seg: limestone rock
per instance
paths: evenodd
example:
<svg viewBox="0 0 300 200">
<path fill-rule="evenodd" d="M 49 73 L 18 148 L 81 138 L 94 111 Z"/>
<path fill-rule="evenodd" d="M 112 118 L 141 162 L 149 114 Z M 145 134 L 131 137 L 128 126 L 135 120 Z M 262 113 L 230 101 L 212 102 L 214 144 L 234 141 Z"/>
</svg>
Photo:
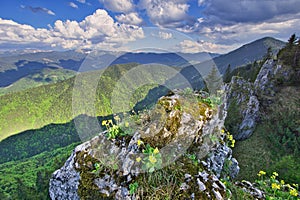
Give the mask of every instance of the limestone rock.
<svg viewBox="0 0 300 200">
<path fill-rule="evenodd" d="M 242 78 L 237 77 L 233 77 L 230 83 L 226 88 L 226 94 L 227 100 L 226 109 L 229 111 L 232 105 L 238 109 L 238 113 L 228 112 L 229 117 L 240 119 L 241 120 L 236 120 L 236 124 L 232 124 L 235 128 L 234 138 L 237 140 L 242 140 L 246 139 L 251 136 L 256 126 L 257 122 L 259 118 L 259 106 L 260 104 L 255 92 L 254 85 L 247 81 Z M 229 116 L 231 115 L 239 115 L 237 116 Z"/>
<path fill-rule="evenodd" d="M 196 99 L 186 98 L 178 94 L 173 95 L 160 98 L 157 105 L 151 110 L 141 114 L 141 118 L 140 125 L 131 135 L 121 136 L 114 139 L 108 139 L 105 132 L 101 133 L 92 139 L 78 146 L 62 168 L 56 171 L 51 178 L 49 191 L 51 199 L 101 199 L 105 198 L 120 199 L 136 199 L 143 198 L 131 193 L 129 185 L 135 182 L 142 173 L 148 172 L 146 167 L 147 158 L 143 152 L 146 144 L 158 148 L 162 158 L 161 166 L 155 166 L 155 171 L 180 159 L 183 165 L 181 166 L 186 173 L 182 178 L 184 182 L 177 188 L 185 193 L 186 197 L 197 199 L 224 199 L 226 195 L 226 188 L 219 179 L 224 170 L 227 161 L 232 163 L 228 168 L 232 177 L 236 176 L 238 169 L 238 164 L 236 160 L 232 158 L 231 149 L 225 145 L 220 131 L 223 127 L 226 113 L 220 111 L 221 107 L 212 108 L 207 105 L 200 104 Z M 186 158 L 186 153 L 189 149 L 197 156 L 197 160 L 193 160 L 192 165 L 190 159 Z M 142 139 L 144 146 L 137 144 Z M 153 163 L 157 162 L 156 158 L 152 159 Z M 203 170 L 199 172 L 200 165 Z M 140 161 L 136 160 L 140 157 Z"/>
<path fill-rule="evenodd" d="M 239 171 L 239 168 L 238 163 L 236 159 L 232 158 L 232 151 L 228 146 L 224 145 L 219 145 L 218 148 L 213 151 L 211 155 L 207 159 L 207 168 L 215 173 L 217 177 L 221 177 L 222 171 L 223 173 L 223 178 L 228 176 L 228 175 L 232 178 L 236 177 Z"/>
<path fill-rule="evenodd" d="M 254 184 L 253 184 L 248 181 L 244 181 L 240 182 L 236 182 L 235 185 L 239 186 L 245 191 L 249 193 L 255 198 L 259 200 L 261 200 L 265 199 L 265 195 L 264 192 L 255 187 Z"/>
<path fill-rule="evenodd" d="M 49 194 L 51 199 L 62 200 L 78 200 L 80 199 L 77 192 L 79 184 L 80 178 L 80 173 L 76 170 L 74 166 L 75 162 L 75 158 L 76 152 L 81 151 L 88 147 L 88 143 L 84 143 L 76 147 L 76 148 L 72 154 L 65 163 L 63 167 L 60 169 L 54 172 L 50 181 L 49 186 Z"/>
<path fill-rule="evenodd" d="M 265 62 L 260 70 L 254 83 L 251 83 L 239 77 L 233 77 L 230 83 L 226 87 L 226 94 L 227 100 L 226 109 L 229 110 L 231 105 L 236 106 L 240 112 L 236 113 L 230 113 L 227 115 L 238 115 L 236 116 L 231 116 L 240 119 L 236 120 L 235 124 L 232 124 L 235 133 L 234 138 L 237 140 L 243 140 L 249 138 L 252 134 L 254 130 L 259 119 L 259 111 L 260 107 L 265 107 L 271 104 L 275 95 L 277 91 L 276 84 L 278 84 L 278 81 L 284 82 L 290 80 L 293 74 L 293 70 L 289 67 L 286 66 L 284 67 L 272 59 Z"/>
</svg>

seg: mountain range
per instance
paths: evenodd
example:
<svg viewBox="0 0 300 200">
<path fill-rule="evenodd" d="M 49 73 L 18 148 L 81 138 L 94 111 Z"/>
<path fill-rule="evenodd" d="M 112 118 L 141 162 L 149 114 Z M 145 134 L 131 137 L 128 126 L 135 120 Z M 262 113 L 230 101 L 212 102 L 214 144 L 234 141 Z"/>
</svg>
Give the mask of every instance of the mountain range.
<svg viewBox="0 0 300 200">
<path fill-rule="evenodd" d="M 136 53 L 128 52 L 119 52 L 97 51 L 93 52 L 87 51 L 77 51 L 53 52 L 38 52 L 28 53 L 28 51 L 22 52 L 2 52 L 0 58 L 0 94 L 20 90 L 19 84 L 13 85 L 21 79 L 28 78 L 23 80 L 21 89 L 25 89 L 28 87 L 57 82 L 65 78 L 69 78 L 71 76 L 61 77 L 62 70 L 70 73 L 71 71 L 78 72 L 102 69 L 115 64 L 137 63 L 142 64 L 148 64 L 153 63 L 181 68 L 189 66 L 209 60 L 212 60 L 222 73 L 225 71 L 228 65 L 230 65 L 232 70 L 237 67 L 250 63 L 256 60 L 260 60 L 267 52 L 269 47 L 275 53 L 284 46 L 285 43 L 279 40 L 270 37 L 266 37 L 247 44 L 235 50 L 223 55 L 212 53 L 203 52 L 191 54 L 191 53 L 149 53 L 141 52 Z M 50 70 L 52 75 L 56 72 L 61 76 L 52 78 L 52 76 L 47 74 Z M 35 76 L 42 76 L 42 79 L 34 79 Z M 37 84 L 32 84 L 32 82 L 39 83 Z"/>
<path fill-rule="evenodd" d="M 257 95 L 261 93 L 263 88 L 268 96 L 263 93 L 258 98 L 262 116 L 252 136 L 244 141 L 237 141 L 235 145 L 231 142 L 234 157 L 238 160 L 241 169 L 237 179 L 244 183 L 257 180 L 256 174 L 260 170 L 266 170 L 268 176 L 276 171 L 280 174 L 277 180 L 284 180 L 286 183 L 280 183 L 284 189 L 288 183 L 299 183 L 299 124 L 297 120 L 299 116 L 299 80 L 290 66 L 284 64 L 285 55 L 289 50 L 285 43 L 273 38 L 262 38 L 241 47 L 227 54 L 219 55 L 207 53 L 191 54 L 106 52 L 102 51 L 89 53 L 76 51 L 60 52 L 15 52 L 15 55 L 8 56 L 8 52 L 2 52 L 0 56 L 2 77 L 17 74 L 4 80 L 5 88 L 0 89 L 0 167 L 0 199 L 49 199 L 49 179 L 53 177 L 52 173 L 61 167 L 82 137 L 78 131 L 78 127 L 83 127 L 89 137 L 100 132 L 94 127 L 79 123 L 92 119 L 101 122 L 112 119 L 119 115 L 126 115 L 121 111 L 112 110 L 112 99 L 119 97 L 118 102 L 125 102 L 131 87 L 137 85 L 138 87 L 131 95 L 130 102 L 131 112 L 137 113 L 146 108 L 146 114 L 152 107 L 145 107 L 167 93 L 168 97 L 175 95 L 167 89 L 184 88 L 186 83 L 197 89 L 204 87 L 200 67 L 215 66 L 223 73 L 230 67 L 231 71 L 228 80 L 237 80 L 242 87 L 232 87 L 237 98 L 245 100 L 247 106 L 252 107 L 245 95 Z M 243 106 L 231 103 L 236 106 L 228 107 L 227 118 L 223 131 L 235 138 L 237 134 L 233 126 L 244 112 L 238 112 Z M 81 96 L 80 103 L 93 102 L 96 109 L 95 114 L 84 107 L 79 106 L 78 113 L 72 112 L 73 97 L 80 93 L 87 94 L 91 91 L 93 82 L 97 83 L 96 98 L 90 100 L 89 95 Z M 249 194 L 237 186 L 235 181 L 226 181 L 226 187 L 234 199 L 254 199 L 244 197 Z M 266 83 L 265 78 L 273 89 L 260 86 L 258 92 L 249 92 L 256 80 Z M 187 166 L 195 166 L 198 171 L 197 159 L 193 158 L 193 154 L 188 154 L 182 158 L 187 161 Z M 218 102 L 213 96 L 207 97 L 207 92 L 195 92 L 204 96 L 203 102 L 212 105 Z M 145 64 L 142 72 L 150 74 L 141 74 L 134 77 L 128 76 L 141 64 Z M 151 69 L 160 65 L 154 64 L 150 65 L 154 61 L 162 66 L 161 71 L 157 76 L 151 76 Z M 83 91 L 74 91 L 74 86 L 79 77 Z M 275 195 L 271 190 L 271 183 L 266 178 L 268 185 L 265 191 L 270 192 Z M 183 94 L 189 96 L 193 90 L 183 89 Z M 175 106 L 175 112 L 181 112 L 183 108 Z M 283 199 L 291 199 L 288 190 Z M 223 170 L 230 169 L 225 161 Z M 157 79 L 162 80 L 163 84 L 158 83 Z M 128 83 L 120 86 L 119 82 Z M 278 50 L 284 46 L 284 48 L 277 54 Z M 139 87 L 139 82 L 145 85 Z M 207 57 L 214 59 L 207 61 Z M 244 81 L 248 87 L 244 88 Z M 197 106 L 191 106 L 192 110 Z M 169 71 L 164 69 L 173 69 Z"/>
</svg>

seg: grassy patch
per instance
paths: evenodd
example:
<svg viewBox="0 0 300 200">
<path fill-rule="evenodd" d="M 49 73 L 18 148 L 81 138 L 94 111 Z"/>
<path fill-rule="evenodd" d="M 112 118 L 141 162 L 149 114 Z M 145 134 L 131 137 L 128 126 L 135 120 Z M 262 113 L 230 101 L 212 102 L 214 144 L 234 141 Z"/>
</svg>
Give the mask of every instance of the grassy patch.
<svg viewBox="0 0 300 200">
<path fill-rule="evenodd" d="M 264 115 L 261 122 L 258 125 L 252 136 L 246 140 L 237 142 L 236 147 L 233 152 L 234 156 L 239 162 L 241 169 L 237 179 L 243 179 L 253 181 L 255 180 L 255 174 L 261 170 L 266 170 L 267 172 L 280 171 L 281 177 L 282 178 L 289 182 L 300 182 L 299 176 L 300 162 L 299 158 L 300 156 L 299 151 L 300 145 L 300 133 L 299 131 L 300 123 L 299 119 L 300 115 L 300 110 L 299 95 L 300 97 L 299 87 L 283 87 L 276 95 L 274 99 L 274 103 L 267 108 L 264 108 Z"/>
</svg>

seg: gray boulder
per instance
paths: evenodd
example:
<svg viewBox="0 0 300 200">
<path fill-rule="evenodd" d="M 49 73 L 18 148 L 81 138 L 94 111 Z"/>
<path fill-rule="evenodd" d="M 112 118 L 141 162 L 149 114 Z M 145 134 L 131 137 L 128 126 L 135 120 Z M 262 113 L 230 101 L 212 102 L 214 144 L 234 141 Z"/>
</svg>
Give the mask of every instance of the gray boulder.
<svg viewBox="0 0 300 200">
<path fill-rule="evenodd" d="M 234 133 L 234 138 L 237 140 L 243 140 L 249 138 L 252 134 L 255 129 L 257 122 L 259 118 L 259 106 L 260 104 L 255 92 L 254 85 L 240 77 L 233 77 L 230 83 L 226 87 L 226 110 L 230 109 L 231 106 L 235 106 L 238 111 L 238 113 L 229 112 L 228 115 L 239 115 L 230 117 L 235 117 L 241 119 L 231 126 L 235 126 L 236 133 Z"/>
<path fill-rule="evenodd" d="M 232 177 L 235 177 L 239 169 L 237 161 L 233 158 L 231 149 L 225 145 L 225 136 L 220 132 L 224 127 L 224 121 L 226 114 L 222 106 L 213 108 L 206 104 L 198 102 L 197 98 L 185 97 L 179 94 L 175 94 L 170 96 L 162 97 L 157 104 L 152 110 L 140 114 L 139 126 L 131 135 L 110 139 L 106 137 L 107 132 L 102 133 L 90 140 L 76 147 L 74 151 L 63 167 L 55 172 L 51 177 L 49 191 L 51 199 L 103 199 L 107 198 L 123 200 L 124 199 L 139 199 L 144 197 L 130 193 L 130 184 L 135 182 L 142 173 L 153 173 L 146 168 L 143 150 L 146 148 L 138 145 L 138 141 L 142 140 L 146 144 L 158 148 L 162 158 L 161 166 L 159 165 L 155 166 L 155 171 L 165 167 L 179 159 L 181 159 L 183 169 L 186 170 L 186 182 L 180 187 L 185 192 L 185 196 L 197 199 L 205 198 L 224 199 L 226 195 L 226 188 L 219 179 L 220 174 L 228 174 Z M 186 154 L 189 148 L 194 150 L 190 153 L 197 156 L 197 164 L 191 164 L 191 160 L 187 158 Z M 203 165 L 204 171 L 197 173 L 189 168 L 191 167 L 198 170 L 199 165 Z M 142 162 L 136 161 L 139 157 L 144 160 Z M 228 161 L 232 165 L 225 166 Z M 188 174 L 191 170 L 193 174 Z"/>
</svg>

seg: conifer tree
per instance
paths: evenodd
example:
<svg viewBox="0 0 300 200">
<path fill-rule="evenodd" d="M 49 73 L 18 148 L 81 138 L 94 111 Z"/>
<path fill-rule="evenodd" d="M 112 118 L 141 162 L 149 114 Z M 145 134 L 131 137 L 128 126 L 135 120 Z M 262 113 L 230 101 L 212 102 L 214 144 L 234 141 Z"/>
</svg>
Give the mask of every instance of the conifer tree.
<svg viewBox="0 0 300 200">
<path fill-rule="evenodd" d="M 289 48 L 293 47 L 296 43 L 296 41 L 297 39 L 295 34 L 291 35 L 288 41 L 288 46 Z"/>
<path fill-rule="evenodd" d="M 227 67 L 223 77 L 224 82 L 228 83 L 229 82 L 231 81 L 231 75 L 230 77 L 231 73 L 231 66 L 230 63 Z"/>
<path fill-rule="evenodd" d="M 210 72 L 205 78 L 206 87 L 208 90 L 210 94 L 217 94 L 217 91 L 221 89 L 222 83 L 222 78 L 216 66 L 213 66 L 211 71 Z"/>
</svg>

